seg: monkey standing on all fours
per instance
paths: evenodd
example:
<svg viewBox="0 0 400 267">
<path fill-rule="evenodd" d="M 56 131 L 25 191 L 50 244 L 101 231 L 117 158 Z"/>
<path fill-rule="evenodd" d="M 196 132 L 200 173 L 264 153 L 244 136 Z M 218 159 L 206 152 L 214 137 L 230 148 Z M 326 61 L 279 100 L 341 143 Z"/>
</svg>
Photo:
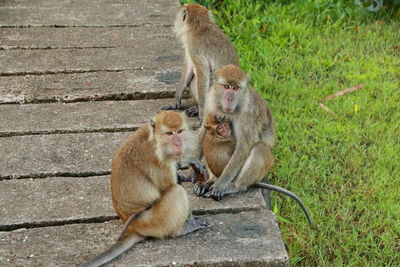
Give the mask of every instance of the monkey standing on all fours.
<svg viewBox="0 0 400 267">
<path fill-rule="evenodd" d="M 196 185 L 194 190 L 197 195 L 204 195 L 207 191 L 221 175 L 233 154 L 235 150 L 236 142 L 232 128 L 231 122 L 225 119 L 221 119 L 216 116 L 209 114 L 205 117 L 204 126 L 206 133 L 203 143 L 203 149 L 208 171 L 210 177 L 205 183 Z M 268 158 L 258 158 L 254 160 L 258 162 L 253 164 L 252 168 L 260 168 L 253 170 L 254 176 L 252 177 L 247 177 L 248 179 L 245 184 L 261 188 L 276 191 L 288 195 L 296 201 L 302 208 L 310 224 L 312 224 L 311 218 L 309 213 L 303 202 L 293 193 L 283 188 L 277 186 L 259 182 L 262 178 L 266 176 L 270 165 L 272 165 L 271 158 L 267 157 Z M 234 186 L 239 189 L 246 189 L 243 186 L 243 181 L 234 181 Z"/>
<path fill-rule="evenodd" d="M 190 142 L 186 133 L 187 127 L 184 117 L 179 113 L 172 111 L 163 111 L 150 122 L 140 127 L 119 149 L 112 160 L 111 183 L 112 201 L 117 214 L 126 225 L 120 238 L 114 246 L 90 261 L 81 266 L 100 266 L 112 260 L 130 248 L 136 243 L 148 237 L 160 238 L 180 236 L 209 226 L 205 221 L 197 218 L 191 218 L 187 220 L 190 214 L 188 197 L 183 187 L 177 184 L 176 161 L 182 157 Z"/>
<path fill-rule="evenodd" d="M 191 107 L 185 112 L 190 116 L 194 116 L 198 113 L 200 119 L 203 118 L 204 109 L 210 82 L 211 74 L 224 65 L 230 64 L 239 65 L 239 63 L 236 51 L 232 44 L 217 25 L 213 22 L 213 18 L 208 9 L 200 5 L 194 4 L 184 4 L 181 8 L 176 17 L 174 25 L 174 30 L 178 38 L 180 39 L 185 50 L 185 65 L 181 74 L 181 78 L 176 93 L 176 106 L 167 106 L 163 109 L 181 108 L 181 101 L 185 89 L 189 87 L 193 98 L 197 101 L 198 107 Z"/>
</svg>

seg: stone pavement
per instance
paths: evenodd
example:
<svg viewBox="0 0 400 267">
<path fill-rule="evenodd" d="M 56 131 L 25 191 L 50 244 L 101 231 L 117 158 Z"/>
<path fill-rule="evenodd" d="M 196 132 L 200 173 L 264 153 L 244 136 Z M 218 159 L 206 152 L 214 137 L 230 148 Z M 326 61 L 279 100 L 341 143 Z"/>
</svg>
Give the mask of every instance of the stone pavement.
<svg viewBox="0 0 400 267">
<path fill-rule="evenodd" d="M 160 107 L 173 102 L 174 89 L 179 77 L 182 61 L 182 49 L 172 33 L 172 25 L 179 3 L 174 0 L 58 0 L 8 0 L 0 3 L 0 266 L 68 266 L 75 265 L 99 253 L 112 244 L 123 227 L 113 211 L 110 197 L 109 178 L 111 157 L 120 144 L 139 126 L 159 111 Z M 195 197 L 192 193 L 192 184 L 186 184 L 194 214 L 206 217 L 214 226 L 181 238 L 143 241 L 110 265 L 124 266 L 207 265 L 274 266 L 288 265 L 288 257 L 282 241 L 275 216 L 267 210 L 261 192 L 257 190 L 227 197 L 221 202 Z"/>
</svg>

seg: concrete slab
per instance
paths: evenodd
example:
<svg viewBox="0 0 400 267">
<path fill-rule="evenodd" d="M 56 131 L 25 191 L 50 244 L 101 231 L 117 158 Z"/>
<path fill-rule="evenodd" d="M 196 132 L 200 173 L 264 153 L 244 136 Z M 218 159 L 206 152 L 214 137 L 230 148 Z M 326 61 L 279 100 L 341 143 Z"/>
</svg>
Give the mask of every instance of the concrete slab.
<svg viewBox="0 0 400 267">
<path fill-rule="evenodd" d="M 4 114 L 0 118 L 0 136 L 59 133 L 97 132 L 104 131 L 133 131 L 148 121 L 159 112 L 162 106 L 176 103 L 174 99 L 160 99 L 158 100 L 124 101 L 107 101 L 68 103 L 60 103 L 17 105 L 0 105 L 0 114 Z"/>
<path fill-rule="evenodd" d="M 76 73 L 100 71 L 116 71 L 146 69 L 152 69 L 165 70 L 180 64 L 181 54 L 176 42 L 148 42 L 145 46 L 134 48 L 129 47 L 125 48 L 118 48 L 62 49 L 40 50 L 0 50 L 0 76 L 10 75 L 39 74 L 68 73 Z"/>
<path fill-rule="evenodd" d="M 3 158 L 0 162 L 0 180 L 10 178 L 35 177 L 64 176 L 78 176 L 99 175 L 108 174 L 111 167 L 111 160 L 113 155 L 118 148 L 128 137 L 132 133 L 128 132 L 118 133 L 93 133 L 71 134 L 60 134 L 6 137 L 0 138 L 0 154 Z"/>
<path fill-rule="evenodd" d="M 288 266 L 288 257 L 283 244 L 275 216 L 270 211 L 264 210 L 233 214 L 221 214 L 205 216 L 213 224 L 211 228 L 193 233 L 184 237 L 164 240 L 147 240 L 137 245 L 108 266 L 187 266 L 191 265 L 202 266 Z M 111 245 L 117 237 L 122 226 L 117 220 L 104 223 L 98 224 L 78 224 L 55 227 L 49 227 L 30 229 L 26 230 L 22 229 L 12 232 L 0 232 L 0 266 L 70 266 L 78 264 L 101 252 Z"/>
<path fill-rule="evenodd" d="M 28 227 L 26 228 L 54 225 L 60 225 L 69 224 L 75 222 L 101 222 L 117 218 L 112 205 L 109 180 L 109 176 L 86 177 L 84 178 L 72 177 L 58 177 L 42 179 L 18 180 L 0 181 L 0 231 L 4 231 Z M 262 209 L 265 205 L 260 190 L 254 189 L 244 193 L 228 196 L 219 202 L 210 199 L 198 198 L 193 192 L 193 183 L 184 183 L 183 185 L 188 193 L 189 198 L 194 214 L 211 214 L 227 212 L 234 213 L 242 211 L 257 210 Z"/>
<path fill-rule="evenodd" d="M 15 103 L 28 103 L 69 102 L 99 100 L 131 100 L 157 98 L 173 97 L 176 85 L 179 79 L 181 67 L 180 62 L 171 62 L 172 65 L 164 63 L 158 65 L 152 69 L 141 69 L 129 71 L 102 71 L 86 73 L 62 74 L 34 75 L 12 76 L 0 76 L 0 104 Z"/>
<path fill-rule="evenodd" d="M 149 25 L 140 27 L 68 27 L 64 28 L 48 27 L 18 28 L 6 28 L 0 29 L 0 49 L 44 49 L 77 48 L 101 48 L 124 47 L 136 47 L 147 46 L 149 42 L 167 42 L 176 41 L 171 27 L 164 27 Z"/>
<path fill-rule="evenodd" d="M 89 0 L 77 1 L 66 0 L 62 1 L 57 1 L 57 5 L 52 0 L 26 1 L 4 1 L 0 2 L 0 26 L 12 26 L 16 27 L 27 26 L 124 26 L 136 26 L 148 24 L 171 25 L 178 6 L 178 1 L 171 0 L 121 1 L 123 0 L 113 1 L 103 0 L 94 2 Z"/>
</svg>

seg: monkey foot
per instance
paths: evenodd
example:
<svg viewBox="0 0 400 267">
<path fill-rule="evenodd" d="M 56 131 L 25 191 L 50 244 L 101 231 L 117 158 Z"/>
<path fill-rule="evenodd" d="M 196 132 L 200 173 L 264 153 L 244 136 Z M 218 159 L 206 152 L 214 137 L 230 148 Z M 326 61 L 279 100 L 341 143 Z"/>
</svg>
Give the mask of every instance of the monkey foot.
<svg viewBox="0 0 400 267">
<path fill-rule="evenodd" d="M 176 105 L 167 105 L 165 106 L 164 106 L 160 109 L 163 110 L 176 110 L 181 109 Z"/>
<path fill-rule="evenodd" d="M 210 198 L 214 199 L 215 201 L 219 201 L 223 198 L 221 197 L 226 194 L 226 190 L 221 190 L 223 189 L 215 190 L 212 185 L 208 190 L 209 190 L 205 195 L 204 193 L 203 197 Z"/>
<path fill-rule="evenodd" d="M 199 196 L 203 196 L 210 191 L 210 189 L 212 185 L 212 183 L 205 183 L 201 184 L 196 184 L 194 187 L 194 193 Z"/>
<path fill-rule="evenodd" d="M 188 176 L 182 175 L 184 174 L 177 173 L 178 183 L 185 182 L 193 182 L 194 180 L 195 179 L 191 176 L 190 175 Z"/>
<path fill-rule="evenodd" d="M 192 232 L 203 229 L 208 228 L 211 226 L 208 222 L 208 221 L 202 218 L 195 217 L 191 216 L 186 222 L 184 227 L 181 232 L 176 236 L 183 236 Z"/>
<path fill-rule="evenodd" d="M 193 105 L 195 106 L 192 106 L 186 109 L 186 111 L 185 111 L 187 116 L 189 117 L 193 117 L 198 116 L 198 109 L 197 105 Z"/>
</svg>

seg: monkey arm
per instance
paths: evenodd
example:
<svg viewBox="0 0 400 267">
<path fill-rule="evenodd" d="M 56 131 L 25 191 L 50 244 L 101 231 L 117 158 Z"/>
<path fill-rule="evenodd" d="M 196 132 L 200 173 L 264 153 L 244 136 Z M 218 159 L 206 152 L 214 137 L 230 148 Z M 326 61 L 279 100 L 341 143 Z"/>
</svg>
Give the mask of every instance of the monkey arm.
<svg viewBox="0 0 400 267">
<path fill-rule="evenodd" d="M 236 146 L 235 150 L 232 156 L 224 170 L 218 180 L 214 183 L 213 188 L 213 194 L 217 194 L 222 193 L 226 188 L 235 178 L 238 174 L 244 164 L 250 153 L 250 147 L 246 143 L 242 142 L 238 142 Z"/>
<path fill-rule="evenodd" d="M 194 152 L 194 158 L 198 160 L 202 160 L 201 159 L 203 155 L 203 143 L 206 133 L 206 131 L 204 127 L 201 127 L 198 135 L 196 141 L 196 146 Z"/>
</svg>

